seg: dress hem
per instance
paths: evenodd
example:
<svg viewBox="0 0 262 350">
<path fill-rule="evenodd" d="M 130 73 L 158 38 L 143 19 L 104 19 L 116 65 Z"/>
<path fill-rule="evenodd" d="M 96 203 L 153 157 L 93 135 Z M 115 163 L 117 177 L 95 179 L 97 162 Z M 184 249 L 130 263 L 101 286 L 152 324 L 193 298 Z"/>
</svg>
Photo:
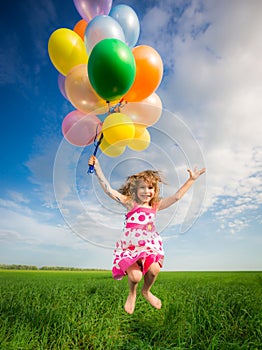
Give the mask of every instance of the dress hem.
<svg viewBox="0 0 262 350">
<path fill-rule="evenodd" d="M 144 252 L 141 252 L 137 257 L 133 258 L 128 258 L 121 260 L 118 265 L 120 267 L 118 268 L 114 266 L 112 269 L 112 274 L 114 279 L 117 280 L 121 280 L 124 276 L 128 275 L 127 274 L 126 270 L 135 263 L 140 260 L 141 260 L 142 264 L 141 267 L 142 275 L 145 275 L 149 269 L 152 263 L 159 263 L 160 267 L 162 268 L 163 266 L 164 256 L 159 254 L 155 255 L 156 254 L 151 254 L 149 255 Z"/>
</svg>

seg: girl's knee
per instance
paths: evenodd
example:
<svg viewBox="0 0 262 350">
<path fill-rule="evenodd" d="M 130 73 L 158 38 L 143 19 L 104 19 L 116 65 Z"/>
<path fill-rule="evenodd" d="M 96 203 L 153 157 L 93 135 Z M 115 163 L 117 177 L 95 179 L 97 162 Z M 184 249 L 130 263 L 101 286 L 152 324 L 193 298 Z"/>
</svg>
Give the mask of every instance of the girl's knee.
<svg viewBox="0 0 262 350">
<path fill-rule="evenodd" d="M 142 278 L 142 272 L 140 268 L 137 264 L 132 265 L 131 267 L 127 269 L 127 273 L 128 277 L 132 282 L 136 283 L 140 282 L 140 281 Z"/>
<path fill-rule="evenodd" d="M 159 263 L 152 263 L 149 268 L 148 271 L 151 275 L 156 276 L 158 275 L 160 271 L 160 267 Z"/>
</svg>

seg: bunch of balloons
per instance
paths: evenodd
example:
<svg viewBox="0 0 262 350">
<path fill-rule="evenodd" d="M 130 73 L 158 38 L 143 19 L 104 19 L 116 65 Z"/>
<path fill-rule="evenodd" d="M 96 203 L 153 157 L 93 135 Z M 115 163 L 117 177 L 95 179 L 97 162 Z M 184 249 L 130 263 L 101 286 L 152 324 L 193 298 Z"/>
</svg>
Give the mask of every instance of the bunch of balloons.
<svg viewBox="0 0 262 350">
<path fill-rule="evenodd" d="M 82 19 L 77 22 L 72 30 L 67 28 L 61 28 L 54 31 L 51 35 L 48 42 L 48 51 L 51 62 L 58 71 L 58 86 L 62 95 L 76 108 L 66 116 L 62 123 L 62 132 L 67 141 L 76 146 L 86 146 L 98 140 L 99 135 L 104 134 L 99 145 L 101 151 L 108 156 L 115 157 L 123 153 L 127 146 L 136 151 L 142 151 L 150 145 L 150 134 L 147 128 L 157 122 L 162 112 L 162 103 L 160 98 L 155 92 L 161 82 L 163 74 L 163 62 L 158 52 L 153 48 L 147 45 L 136 46 L 140 32 L 140 23 L 134 10 L 129 6 L 123 4 L 112 7 L 112 0 L 73 0 L 74 4 Z M 102 123 L 101 114 L 106 116 Z"/>
</svg>

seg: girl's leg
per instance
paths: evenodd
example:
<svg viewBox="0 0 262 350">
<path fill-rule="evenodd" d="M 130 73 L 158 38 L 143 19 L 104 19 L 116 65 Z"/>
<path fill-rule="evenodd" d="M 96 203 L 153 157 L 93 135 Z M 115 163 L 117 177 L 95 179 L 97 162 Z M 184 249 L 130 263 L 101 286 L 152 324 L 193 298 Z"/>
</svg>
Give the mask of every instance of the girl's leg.
<svg viewBox="0 0 262 350">
<path fill-rule="evenodd" d="M 127 313 L 131 314 L 134 312 L 136 299 L 136 292 L 138 284 L 142 278 L 142 274 L 141 267 L 136 263 L 135 263 L 127 269 L 129 288 L 129 294 L 126 301 L 124 308 Z"/>
<path fill-rule="evenodd" d="M 161 307 L 161 300 L 159 299 L 150 292 L 150 290 L 156 279 L 160 270 L 160 267 L 158 263 L 153 263 L 147 272 L 144 277 L 144 284 L 142 290 L 142 294 L 147 301 L 154 307 L 158 309 L 162 308 Z"/>
</svg>

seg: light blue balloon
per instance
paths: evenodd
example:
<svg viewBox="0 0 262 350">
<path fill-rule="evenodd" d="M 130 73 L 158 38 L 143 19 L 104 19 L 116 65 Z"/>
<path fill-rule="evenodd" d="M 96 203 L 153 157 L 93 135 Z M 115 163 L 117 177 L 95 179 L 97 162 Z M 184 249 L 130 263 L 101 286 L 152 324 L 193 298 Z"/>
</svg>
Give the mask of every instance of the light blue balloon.
<svg viewBox="0 0 262 350">
<path fill-rule="evenodd" d="M 109 14 L 109 16 L 110 16 L 116 20 L 121 26 L 125 35 L 126 44 L 130 47 L 134 47 L 136 44 L 138 40 L 140 32 L 140 25 L 139 20 L 135 12 L 131 7 L 127 5 L 122 4 L 116 6 L 112 8 Z"/>
<path fill-rule="evenodd" d="M 93 48 L 96 44 L 104 39 L 116 39 L 120 40 L 125 43 L 125 36 L 122 28 L 120 24 L 113 18 L 111 16 L 101 15 L 102 16 L 97 16 L 90 21 L 87 26 L 84 37 L 84 41 L 87 52 L 89 56 Z"/>
</svg>

